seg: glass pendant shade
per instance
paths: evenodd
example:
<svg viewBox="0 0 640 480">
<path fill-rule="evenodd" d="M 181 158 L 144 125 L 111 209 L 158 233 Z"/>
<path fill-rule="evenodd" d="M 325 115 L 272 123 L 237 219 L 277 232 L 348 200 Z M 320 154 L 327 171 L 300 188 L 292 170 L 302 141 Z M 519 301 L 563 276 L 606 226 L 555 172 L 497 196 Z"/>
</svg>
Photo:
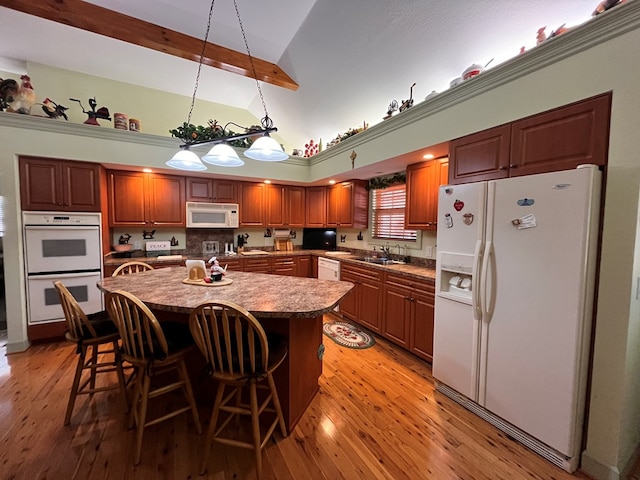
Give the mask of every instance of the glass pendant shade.
<svg viewBox="0 0 640 480">
<path fill-rule="evenodd" d="M 227 167 L 238 167 L 244 165 L 244 161 L 240 159 L 234 149 L 229 145 L 225 143 L 221 143 L 214 145 L 208 153 L 202 157 L 202 161 L 211 165 Z"/>
<path fill-rule="evenodd" d="M 255 160 L 271 162 L 283 161 L 289 158 L 277 141 L 272 138 L 267 134 L 254 141 L 250 148 L 244 152 L 244 156 Z"/>
<path fill-rule="evenodd" d="M 180 149 L 170 160 L 166 162 L 166 165 L 172 168 L 190 171 L 203 171 L 208 168 L 203 164 L 198 156 L 193 152 L 187 149 Z"/>
</svg>

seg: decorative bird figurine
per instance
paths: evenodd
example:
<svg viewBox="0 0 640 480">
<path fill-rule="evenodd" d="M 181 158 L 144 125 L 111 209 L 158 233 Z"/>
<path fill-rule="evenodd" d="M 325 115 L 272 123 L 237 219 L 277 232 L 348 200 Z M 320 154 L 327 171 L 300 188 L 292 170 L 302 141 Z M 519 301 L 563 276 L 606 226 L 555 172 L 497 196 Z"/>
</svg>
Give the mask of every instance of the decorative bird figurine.
<svg viewBox="0 0 640 480">
<path fill-rule="evenodd" d="M 28 75 L 22 75 L 20 86 L 14 79 L 8 79 L 0 81 L 0 108 L 6 108 L 8 112 L 12 112 L 24 114 L 29 114 L 31 108 L 36 102 L 36 95 L 34 91 Z"/>
<path fill-rule="evenodd" d="M 88 100 L 91 109 L 90 111 L 86 111 L 80 100 L 71 98 L 68 100 L 74 101 L 79 103 L 84 113 L 88 115 L 88 119 L 82 123 L 86 124 L 99 126 L 100 125 L 97 121 L 97 119 L 102 119 L 106 120 L 111 121 L 107 107 L 101 107 L 96 111 L 97 102 L 96 103 L 95 97 Z"/>
<path fill-rule="evenodd" d="M 61 116 L 66 120 L 68 120 L 68 117 L 65 112 L 68 108 L 58 104 L 46 97 L 42 104 L 42 110 L 51 118 L 57 118 Z"/>
</svg>

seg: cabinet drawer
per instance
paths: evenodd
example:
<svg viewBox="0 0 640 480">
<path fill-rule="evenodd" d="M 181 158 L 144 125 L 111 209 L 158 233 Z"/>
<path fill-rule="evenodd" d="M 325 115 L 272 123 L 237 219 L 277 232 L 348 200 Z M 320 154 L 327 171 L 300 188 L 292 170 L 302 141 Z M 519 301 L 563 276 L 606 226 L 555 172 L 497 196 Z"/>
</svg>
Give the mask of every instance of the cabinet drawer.
<svg viewBox="0 0 640 480">
<path fill-rule="evenodd" d="M 399 274 L 390 273 L 386 273 L 385 285 L 395 286 L 418 290 L 426 294 L 435 294 L 435 281 L 431 281 L 426 279 L 419 279 L 410 276 Z"/>
<path fill-rule="evenodd" d="M 243 259 L 244 263 L 244 267 L 246 268 L 270 266 L 270 259 L 265 257 L 266 258 L 247 258 Z"/>
<path fill-rule="evenodd" d="M 273 259 L 273 263 L 274 267 L 288 265 L 294 265 L 295 263 L 293 257 L 274 257 Z"/>
<path fill-rule="evenodd" d="M 379 270 L 372 268 L 362 267 L 358 267 L 351 264 L 341 263 L 341 272 L 349 274 L 353 276 L 359 277 L 374 282 L 380 282 L 383 276 L 383 272 Z"/>
</svg>

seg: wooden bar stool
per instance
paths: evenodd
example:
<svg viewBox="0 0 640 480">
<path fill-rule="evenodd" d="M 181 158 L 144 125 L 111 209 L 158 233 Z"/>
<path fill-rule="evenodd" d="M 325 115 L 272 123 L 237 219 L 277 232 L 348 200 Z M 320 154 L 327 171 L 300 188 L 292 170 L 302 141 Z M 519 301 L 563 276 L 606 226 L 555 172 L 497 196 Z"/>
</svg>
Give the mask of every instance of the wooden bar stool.
<svg viewBox="0 0 640 480">
<path fill-rule="evenodd" d="M 115 276 L 136 273 L 154 269 L 154 267 L 144 262 L 140 261 L 131 261 L 118 266 L 111 276 Z"/>
<path fill-rule="evenodd" d="M 100 312 L 87 316 L 69 290 L 59 281 L 52 282 L 59 295 L 61 305 L 65 316 L 67 328 L 65 335 L 66 339 L 75 343 L 78 360 L 63 425 L 69 425 L 77 395 L 91 395 L 98 392 L 120 388 L 127 411 L 128 405 L 125 379 L 121 359 L 119 353 L 119 341 L 120 337 L 117 327 L 105 311 Z M 96 387 L 96 378 L 98 374 L 108 373 L 116 371 L 119 384 Z M 112 358 L 108 360 L 99 360 L 99 355 L 108 355 Z M 83 381 L 82 377 L 85 370 L 90 373 Z M 111 348 L 100 350 L 102 345 L 107 345 Z"/>
<path fill-rule="evenodd" d="M 254 450 L 257 476 L 262 474 L 262 451 L 278 424 L 284 438 L 288 435 L 272 373 L 285 360 L 287 353 L 286 342 L 279 335 L 268 338 L 258 320 L 244 308 L 229 302 L 210 302 L 199 305 L 191 312 L 189 324 L 193 338 L 208 362 L 211 378 L 219 382 L 205 442 L 201 473 L 205 474 L 207 461 L 212 441 Z M 251 437 L 249 441 L 237 440 L 237 430 L 230 437 L 225 429 L 231 420 L 239 415 L 251 417 Z M 265 412 L 275 413 L 274 418 L 265 433 L 261 436 L 260 417 Z M 248 390 L 249 402 L 242 402 L 242 390 Z M 258 399 L 258 390 L 265 393 Z M 224 396 L 228 386 L 231 390 Z"/>
<path fill-rule="evenodd" d="M 187 325 L 169 322 L 160 324 L 154 315 L 142 301 L 132 294 L 118 289 L 107 296 L 107 309 L 119 330 L 123 347 L 122 359 L 134 365 L 135 387 L 129 421 L 129 429 L 136 425 L 136 436 L 134 465 L 139 465 L 144 428 L 169 419 L 188 411 L 192 413 L 194 423 L 198 434 L 202 432 L 199 416 L 185 361 L 186 354 L 195 347 Z M 148 400 L 181 389 L 187 402 L 186 406 L 179 407 L 157 418 L 147 420 Z M 152 384 L 152 380 L 169 371 L 176 371 L 177 380 L 162 385 Z"/>
</svg>

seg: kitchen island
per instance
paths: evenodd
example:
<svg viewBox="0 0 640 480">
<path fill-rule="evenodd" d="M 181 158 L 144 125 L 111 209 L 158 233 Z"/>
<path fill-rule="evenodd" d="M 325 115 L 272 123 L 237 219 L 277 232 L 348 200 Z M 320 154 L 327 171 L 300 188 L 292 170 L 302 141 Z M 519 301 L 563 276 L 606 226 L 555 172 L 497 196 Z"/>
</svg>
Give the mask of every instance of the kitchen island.
<svg viewBox="0 0 640 480">
<path fill-rule="evenodd" d="M 318 390 L 318 379 L 322 371 L 322 315 L 332 310 L 353 287 L 353 283 L 244 272 L 228 272 L 225 279 L 233 280 L 231 284 L 219 286 L 185 284 L 181 282 L 188 277 L 186 267 L 169 267 L 135 274 L 104 278 L 98 282 L 98 288 L 106 293 L 118 290 L 125 290 L 135 295 L 157 314 L 161 321 L 169 314 L 172 319 L 178 318 L 186 322 L 192 309 L 203 302 L 212 301 L 227 301 L 235 303 L 245 308 L 258 318 L 266 331 L 280 334 L 287 339 L 288 356 L 274 374 L 287 429 L 290 433 Z"/>
</svg>

